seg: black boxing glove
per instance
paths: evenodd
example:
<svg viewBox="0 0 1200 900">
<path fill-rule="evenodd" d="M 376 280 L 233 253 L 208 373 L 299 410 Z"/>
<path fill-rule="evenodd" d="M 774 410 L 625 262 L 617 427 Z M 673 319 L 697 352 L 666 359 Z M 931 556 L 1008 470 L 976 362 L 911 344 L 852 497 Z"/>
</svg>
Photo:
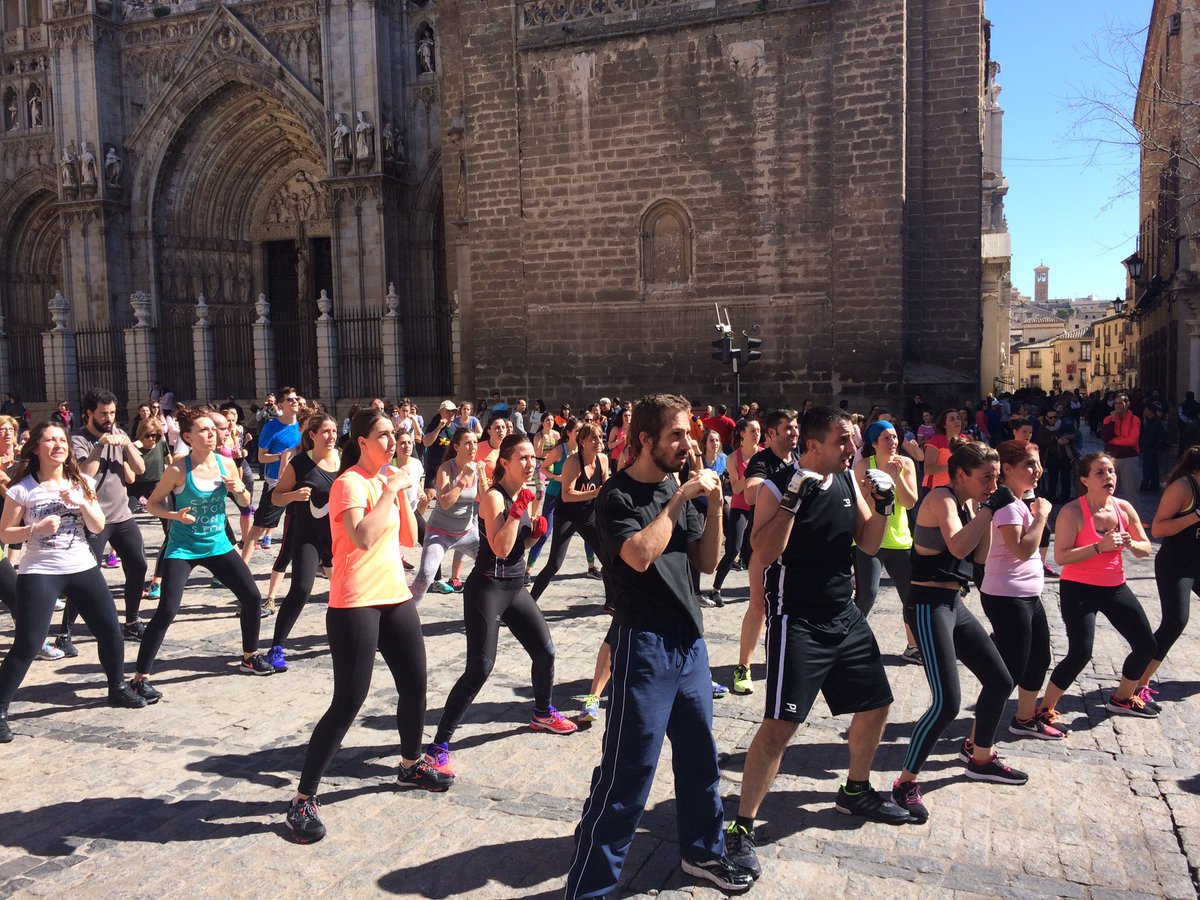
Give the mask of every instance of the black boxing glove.
<svg viewBox="0 0 1200 900">
<path fill-rule="evenodd" d="M 886 471 L 872 468 L 867 470 L 866 477 L 872 490 L 872 498 L 876 512 L 885 516 L 889 516 L 894 512 L 895 490 L 895 484 L 893 479 Z"/>
<path fill-rule="evenodd" d="M 991 511 L 993 515 L 1016 500 L 1014 493 L 1005 485 L 999 485 L 997 488 L 981 506 Z"/>
<path fill-rule="evenodd" d="M 809 496 L 818 489 L 824 478 L 810 470 L 799 469 L 796 470 L 780 500 L 780 508 L 794 515 L 802 504 L 805 498 Z"/>
</svg>

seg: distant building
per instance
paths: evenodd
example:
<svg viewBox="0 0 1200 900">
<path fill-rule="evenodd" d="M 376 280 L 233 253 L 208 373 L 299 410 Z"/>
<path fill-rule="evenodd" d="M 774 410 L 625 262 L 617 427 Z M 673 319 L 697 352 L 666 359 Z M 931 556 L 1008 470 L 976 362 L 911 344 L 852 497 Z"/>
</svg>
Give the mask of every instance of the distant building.
<svg viewBox="0 0 1200 900">
<path fill-rule="evenodd" d="M 1138 348 L 1134 323 L 1127 316 L 1114 313 L 1092 324 L 1093 347 L 1092 376 L 1089 382 L 1089 390 L 1103 392 L 1111 390 L 1129 389 L 1140 385 L 1138 362 Z"/>
<path fill-rule="evenodd" d="M 1048 278 L 1049 272 L 1049 268 L 1043 264 L 1035 268 L 1035 282 L 1034 303 L 1043 305 L 1047 303 L 1049 296 Z"/>
</svg>

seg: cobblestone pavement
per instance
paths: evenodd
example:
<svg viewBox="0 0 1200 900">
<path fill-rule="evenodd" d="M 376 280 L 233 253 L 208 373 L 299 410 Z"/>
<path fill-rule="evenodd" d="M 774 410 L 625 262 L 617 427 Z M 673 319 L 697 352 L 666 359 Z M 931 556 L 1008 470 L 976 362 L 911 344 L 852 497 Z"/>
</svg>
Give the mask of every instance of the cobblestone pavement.
<svg viewBox="0 0 1200 900">
<path fill-rule="evenodd" d="M 321 788 L 328 838 L 313 846 L 290 843 L 282 821 L 312 727 L 327 705 L 332 686 L 321 604 L 328 583 L 322 580 L 290 643 L 292 670 L 269 678 L 241 677 L 234 670 L 239 635 L 232 597 L 197 570 L 163 650 L 156 682 L 166 699 L 142 712 L 107 709 L 93 642 L 84 634 L 79 659 L 36 663 L 12 707 L 15 742 L 0 746 L 0 894 L 128 896 L 365 895 L 512 897 L 561 895 L 578 815 L 602 741 L 602 726 L 565 737 L 530 732 L 529 662 L 511 636 L 503 633 L 494 673 L 467 717 L 454 746 L 458 783 L 445 795 L 406 791 L 395 786 L 394 688 L 381 662 L 369 698 Z M 845 772 L 847 719 L 831 719 L 821 700 L 788 753 L 759 825 L 764 874 L 751 897 L 938 896 L 1196 897 L 1200 852 L 1200 779 L 1195 762 L 1200 715 L 1200 635 L 1194 626 L 1178 643 L 1162 672 L 1163 713 L 1156 722 L 1113 718 L 1103 711 L 1101 694 L 1114 685 L 1125 649 L 1110 627 L 1100 624 L 1094 660 L 1062 704 L 1074 731 L 1066 746 L 1001 737 L 1001 751 L 1032 776 L 1024 788 L 965 781 L 949 738 L 935 751 L 924 780 L 933 819 L 924 827 L 863 826 L 834 812 L 831 799 Z M 599 583 L 583 577 L 582 547 L 576 543 L 560 577 L 542 600 L 558 651 L 556 704 L 574 712 L 590 681 L 596 651 L 607 626 Z M 628 894 L 716 897 L 718 892 L 694 886 L 679 870 L 668 747 L 622 882 Z M 876 764 L 875 786 L 891 786 L 914 722 L 930 700 L 923 672 L 898 658 L 904 645 L 896 593 L 888 586 L 872 616 L 897 699 Z M 430 596 L 421 604 L 430 662 L 428 735 L 465 658 L 458 596 Z M 714 727 L 724 761 L 727 814 L 732 816 L 746 748 L 761 716 L 761 694 L 718 701 Z M 745 573 L 734 573 L 726 586 L 731 603 L 706 615 L 714 677 L 729 683 L 747 591 Z M 1159 617 L 1151 561 L 1133 564 L 1130 580 L 1155 624 Z M 1057 581 L 1046 588 L 1056 658 L 1066 650 L 1057 612 Z M 259 550 L 253 563 L 264 588 L 272 554 Z M 969 707 L 948 734 L 960 739 L 969 729 Z M 0 615 L 0 649 L 7 649 L 12 623 Z M 158 546 L 161 530 L 146 520 L 147 543 Z M 964 673 L 964 698 L 973 698 L 976 684 Z M 126 645 L 130 672 L 136 648 Z"/>
</svg>

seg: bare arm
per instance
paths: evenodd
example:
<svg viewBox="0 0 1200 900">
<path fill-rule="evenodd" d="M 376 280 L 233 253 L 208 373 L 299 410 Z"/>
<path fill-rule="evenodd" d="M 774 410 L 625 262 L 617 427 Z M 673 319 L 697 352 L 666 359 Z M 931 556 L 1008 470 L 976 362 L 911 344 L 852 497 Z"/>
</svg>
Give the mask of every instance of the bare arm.
<svg viewBox="0 0 1200 900">
<path fill-rule="evenodd" d="M 185 475 L 177 465 L 171 465 L 164 470 L 164 474 L 154 489 L 147 501 L 147 511 L 154 516 L 164 519 L 175 521 L 184 521 L 190 508 L 175 510 L 167 508 L 164 501 L 176 487 L 183 483 Z"/>
<path fill-rule="evenodd" d="M 279 478 L 271 494 L 271 500 L 274 505 L 282 507 L 294 501 L 307 500 L 311 493 L 310 489 L 303 488 L 299 490 L 295 490 L 296 479 L 295 474 L 295 469 L 289 465 L 281 471 Z"/>
<path fill-rule="evenodd" d="M 408 510 L 408 503 L 400 503 L 398 499 L 410 482 L 408 474 L 402 470 L 395 470 L 389 476 L 378 502 L 368 512 L 361 507 L 348 508 L 343 513 L 343 520 L 347 533 L 355 547 L 361 550 L 370 549 L 386 532 L 391 513 L 398 506 Z"/>
<path fill-rule="evenodd" d="M 497 491 L 489 491 L 480 502 L 479 517 L 479 527 L 484 530 L 484 535 L 492 551 L 498 559 L 504 559 L 511 553 L 519 535 L 521 524 L 519 519 L 506 514 L 504 508 L 504 500 Z"/>
<path fill-rule="evenodd" d="M 443 510 L 450 510 L 459 499 L 463 490 L 470 487 L 476 471 L 477 463 L 467 463 L 456 477 L 452 479 L 449 464 L 444 464 L 438 468 L 435 478 L 436 494 L 439 505 Z"/>
<path fill-rule="evenodd" d="M 945 491 L 935 491 L 926 497 L 924 507 L 928 507 L 934 517 L 936 526 L 940 529 L 948 550 L 954 558 L 966 560 L 982 545 L 990 530 L 991 520 L 990 510 L 985 515 L 983 509 L 964 526 L 960 522 L 953 496 Z"/>
<path fill-rule="evenodd" d="M 1034 521 L 1027 529 L 1022 524 L 1000 525 L 997 528 L 1006 547 L 1013 556 L 1022 561 L 1028 560 L 1039 551 L 1042 535 L 1047 524 L 1050 507 L 1049 502 L 1040 497 L 1034 504 L 1032 510 Z"/>
<path fill-rule="evenodd" d="M 1167 487 L 1163 494 L 1155 514 L 1151 527 L 1152 536 L 1160 539 L 1174 535 L 1193 527 L 1200 527 L 1200 512 L 1194 510 L 1185 515 L 1180 514 L 1191 497 L 1191 491 L 1187 480 L 1181 477 Z"/>
<path fill-rule="evenodd" d="M 687 548 L 689 561 L 704 574 L 712 574 L 715 570 L 720 556 L 722 531 L 723 495 L 718 475 L 717 487 L 715 491 L 708 491 L 708 511 L 703 532 L 699 541 L 689 543 Z"/>
<path fill-rule="evenodd" d="M 1145 532 L 1143 525 L 1137 512 L 1128 501 L 1119 500 L 1117 501 L 1125 515 L 1127 527 L 1127 538 L 1124 546 L 1130 551 L 1135 558 L 1143 559 L 1149 556 L 1152 551 L 1152 546 Z"/>
<path fill-rule="evenodd" d="M 731 489 L 734 494 L 741 493 L 747 488 L 747 480 L 744 475 L 744 467 L 742 476 L 738 475 L 738 466 L 734 459 L 735 454 L 741 458 L 741 451 L 739 447 L 731 453 L 728 458 L 727 468 Z"/>
<path fill-rule="evenodd" d="M 759 491 L 758 502 L 754 503 L 754 516 L 751 537 L 751 545 L 755 561 L 764 564 L 768 564 L 780 556 L 788 541 L 794 521 L 794 516 L 780 509 L 779 500 L 772 491 Z"/>
<path fill-rule="evenodd" d="M 926 475 L 935 475 L 946 474 L 948 471 L 948 464 L 938 465 L 937 461 L 939 453 L 939 448 L 928 443 L 924 449 L 924 471 Z"/>
<path fill-rule="evenodd" d="M 575 490 L 574 485 L 581 473 L 581 468 L 578 455 L 572 455 L 567 461 L 564 466 L 561 478 L 562 490 L 562 501 L 570 503 L 582 502 L 593 499 L 597 496 L 600 488 L 590 487 L 583 491 Z M 598 458 L 595 465 L 600 466 L 600 462 Z"/>
</svg>

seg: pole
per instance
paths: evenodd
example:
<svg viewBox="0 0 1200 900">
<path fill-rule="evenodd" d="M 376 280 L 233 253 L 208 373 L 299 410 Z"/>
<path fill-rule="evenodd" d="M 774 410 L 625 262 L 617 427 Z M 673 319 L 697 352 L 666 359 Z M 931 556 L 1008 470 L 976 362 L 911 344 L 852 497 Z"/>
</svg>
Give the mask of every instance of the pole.
<svg viewBox="0 0 1200 900">
<path fill-rule="evenodd" d="M 735 400 L 734 409 L 740 411 L 740 378 L 739 355 L 735 353 L 732 359 L 732 364 L 735 383 Z"/>
</svg>

